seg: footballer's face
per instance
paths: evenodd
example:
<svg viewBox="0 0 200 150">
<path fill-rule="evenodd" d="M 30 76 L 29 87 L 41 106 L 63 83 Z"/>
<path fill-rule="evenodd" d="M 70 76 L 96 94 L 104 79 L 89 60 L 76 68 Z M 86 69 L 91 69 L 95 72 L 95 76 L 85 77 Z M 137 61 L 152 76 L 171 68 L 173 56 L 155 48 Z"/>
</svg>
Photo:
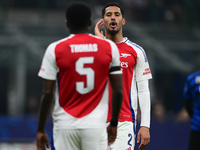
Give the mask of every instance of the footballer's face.
<svg viewBox="0 0 200 150">
<path fill-rule="evenodd" d="M 125 23 L 125 18 L 122 17 L 122 14 L 120 8 L 116 6 L 110 6 L 105 9 L 104 19 L 103 17 L 104 22 L 104 26 L 108 33 L 114 36 L 115 35 L 121 30 L 122 30 L 122 27 Z"/>
</svg>

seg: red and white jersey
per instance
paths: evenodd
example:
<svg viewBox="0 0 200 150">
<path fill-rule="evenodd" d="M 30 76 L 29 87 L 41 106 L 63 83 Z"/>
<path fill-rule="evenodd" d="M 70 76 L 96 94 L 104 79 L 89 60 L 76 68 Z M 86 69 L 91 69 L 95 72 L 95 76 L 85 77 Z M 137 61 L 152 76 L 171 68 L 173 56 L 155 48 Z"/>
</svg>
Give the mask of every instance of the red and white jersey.
<svg viewBox="0 0 200 150">
<path fill-rule="evenodd" d="M 128 40 L 128 38 L 123 38 L 125 39 L 121 42 L 116 44 L 119 50 L 120 54 L 120 59 L 122 71 L 123 85 L 123 99 L 122 106 L 119 117 L 118 121 L 128 121 L 135 122 L 136 120 L 138 104 L 137 105 L 138 98 L 138 94 L 136 84 L 137 81 L 141 81 L 151 79 L 152 77 L 147 58 L 146 54 L 142 47 Z M 112 96 L 110 94 L 108 121 L 107 119 L 108 123 L 111 119 L 112 110 L 111 106 L 111 98 Z"/>
<path fill-rule="evenodd" d="M 120 66 L 119 52 L 117 47 L 113 41 L 107 40 L 99 38 L 91 34 L 72 34 L 66 38 L 53 43 L 49 45 L 44 56 L 42 63 L 41 68 L 38 75 L 45 79 L 52 80 L 56 80 L 57 82 L 55 94 L 55 104 L 53 114 L 54 125 L 54 129 L 79 128 L 97 128 L 105 126 L 107 117 L 108 109 L 108 82 L 109 74 L 113 73 L 120 74 L 122 73 Z"/>
</svg>

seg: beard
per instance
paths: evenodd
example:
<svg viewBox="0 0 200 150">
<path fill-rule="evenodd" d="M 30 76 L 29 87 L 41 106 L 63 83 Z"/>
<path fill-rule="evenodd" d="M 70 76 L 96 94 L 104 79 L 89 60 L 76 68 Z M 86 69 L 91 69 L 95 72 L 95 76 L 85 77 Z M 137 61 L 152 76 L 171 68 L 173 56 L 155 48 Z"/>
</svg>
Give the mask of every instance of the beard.
<svg viewBox="0 0 200 150">
<path fill-rule="evenodd" d="M 107 29 L 108 33 L 112 36 L 114 36 L 120 31 L 118 30 L 111 30 Z"/>
</svg>

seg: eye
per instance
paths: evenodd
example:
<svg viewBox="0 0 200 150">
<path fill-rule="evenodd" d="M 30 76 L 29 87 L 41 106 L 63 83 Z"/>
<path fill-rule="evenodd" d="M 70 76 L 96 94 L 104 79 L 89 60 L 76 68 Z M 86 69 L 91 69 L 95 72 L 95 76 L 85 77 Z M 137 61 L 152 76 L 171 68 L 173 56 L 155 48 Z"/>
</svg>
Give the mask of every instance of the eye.
<svg viewBox="0 0 200 150">
<path fill-rule="evenodd" d="M 107 13 L 106 16 L 111 16 L 111 13 Z"/>
<path fill-rule="evenodd" d="M 115 13 L 116 16 L 120 16 L 120 13 Z"/>
</svg>

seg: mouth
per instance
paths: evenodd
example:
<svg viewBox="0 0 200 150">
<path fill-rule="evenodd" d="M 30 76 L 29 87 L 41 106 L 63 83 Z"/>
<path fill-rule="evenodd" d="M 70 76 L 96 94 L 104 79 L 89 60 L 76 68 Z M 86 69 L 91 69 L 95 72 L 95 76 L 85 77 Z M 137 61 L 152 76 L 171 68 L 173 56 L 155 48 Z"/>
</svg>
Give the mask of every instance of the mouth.
<svg viewBox="0 0 200 150">
<path fill-rule="evenodd" d="M 117 25 L 117 23 L 115 22 L 111 22 L 110 25 L 110 27 L 114 29 Z"/>
</svg>

